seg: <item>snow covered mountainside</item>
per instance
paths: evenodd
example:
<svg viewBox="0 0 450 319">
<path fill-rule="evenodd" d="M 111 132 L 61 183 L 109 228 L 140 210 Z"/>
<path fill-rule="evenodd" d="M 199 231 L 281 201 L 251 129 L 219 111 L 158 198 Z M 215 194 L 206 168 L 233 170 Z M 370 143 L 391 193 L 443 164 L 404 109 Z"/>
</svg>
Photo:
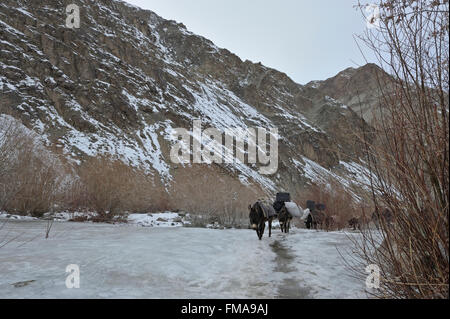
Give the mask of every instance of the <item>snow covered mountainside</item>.
<svg viewBox="0 0 450 319">
<path fill-rule="evenodd" d="M 182 24 L 166 20 L 153 13 L 116 0 L 76 0 L 80 10 L 81 26 L 77 29 L 66 28 L 66 0 L 3 0 L 0 5 L 0 112 L 14 117 L 41 135 L 47 146 L 57 149 L 70 161 L 78 164 L 89 156 L 108 154 L 116 156 L 129 165 L 151 171 L 165 182 L 171 183 L 173 170 L 178 167 L 170 161 L 170 148 L 174 141 L 171 133 L 173 128 L 185 128 L 191 130 L 193 119 L 201 119 L 204 127 L 213 127 L 223 130 L 230 128 L 279 128 L 279 164 L 277 173 L 272 175 L 260 175 L 257 165 L 220 165 L 220 169 L 243 182 L 255 183 L 272 192 L 280 188 L 292 191 L 331 176 L 346 186 L 363 181 L 365 171 L 361 144 L 355 137 L 354 131 L 371 130 L 367 123 L 354 111 L 314 85 L 303 86 L 294 82 L 285 74 L 257 63 L 242 60 L 227 50 L 219 48 L 210 41 L 187 30 Z"/>
</svg>

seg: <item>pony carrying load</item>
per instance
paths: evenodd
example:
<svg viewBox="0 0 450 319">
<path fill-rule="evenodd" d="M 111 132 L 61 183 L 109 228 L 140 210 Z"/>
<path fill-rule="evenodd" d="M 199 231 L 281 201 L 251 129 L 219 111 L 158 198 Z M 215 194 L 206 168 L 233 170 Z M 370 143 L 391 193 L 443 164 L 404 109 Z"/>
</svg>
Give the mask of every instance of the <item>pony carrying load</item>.
<svg viewBox="0 0 450 319">
<path fill-rule="evenodd" d="M 269 237 L 271 237 L 272 221 L 276 217 L 276 213 L 273 207 L 269 204 L 267 204 L 262 201 L 257 201 L 253 206 L 249 205 L 249 212 L 250 225 L 252 229 L 256 230 L 259 240 L 261 240 L 264 233 L 266 220 L 269 225 Z"/>
<path fill-rule="evenodd" d="M 278 215 L 278 217 L 280 224 L 281 231 L 284 233 L 288 233 L 289 232 L 291 220 L 295 217 L 302 218 L 303 216 L 303 209 L 297 206 L 297 204 L 291 201 L 291 197 L 289 193 L 277 193 L 275 202 L 273 203 L 273 207 Z"/>
<path fill-rule="evenodd" d="M 285 202 L 282 208 L 279 213 L 278 218 L 280 222 L 281 231 L 285 233 L 289 233 L 290 228 L 290 224 L 292 220 L 294 217 L 298 218 L 302 218 L 304 214 L 303 209 L 300 208 L 296 203 L 292 202 Z"/>
</svg>

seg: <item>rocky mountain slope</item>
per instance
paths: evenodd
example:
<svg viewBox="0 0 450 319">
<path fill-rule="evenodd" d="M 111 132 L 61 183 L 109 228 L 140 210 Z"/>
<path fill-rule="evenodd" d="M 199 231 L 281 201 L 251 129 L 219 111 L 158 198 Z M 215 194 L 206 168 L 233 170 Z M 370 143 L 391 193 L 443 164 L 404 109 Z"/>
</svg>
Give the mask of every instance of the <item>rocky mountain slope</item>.
<svg viewBox="0 0 450 319">
<path fill-rule="evenodd" d="M 279 128 L 279 167 L 277 173 L 270 175 L 259 174 L 258 165 L 235 164 L 218 166 L 219 170 L 238 178 L 244 183 L 257 183 L 270 192 L 282 189 L 293 191 L 331 176 L 346 186 L 363 181 L 365 171 L 361 144 L 353 132 L 371 129 L 353 108 L 356 104 L 355 93 L 364 90 L 366 109 L 374 104 L 372 73 L 373 65 L 347 70 L 337 76 L 352 79 L 346 83 L 333 79 L 303 86 L 294 82 L 285 74 L 257 63 L 242 60 L 227 50 L 219 48 L 210 41 L 188 31 L 184 25 L 164 19 L 155 14 L 120 1 L 101 0 L 97 1 L 79 0 L 74 2 L 80 7 L 81 25 L 79 29 L 66 28 L 66 6 L 74 1 L 51 0 L 3 0 L 0 5 L 0 113 L 11 115 L 40 134 L 47 144 L 75 163 L 79 163 L 88 157 L 100 154 L 112 154 L 130 165 L 148 170 L 167 183 L 173 182 L 173 171 L 179 167 L 170 161 L 170 149 L 174 141 L 170 131 L 174 128 L 192 129 L 193 119 L 201 119 L 204 128 L 213 127 L 223 130 L 234 127 L 249 128 Z"/>
<path fill-rule="evenodd" d="M 348 106 L 370 123 L 379 115 L 380 109 L 380 103 L 381 92 L 379 88 L 384 86 L 392 80 L 382 69 L 375 64 L 370 63 L 358 68 L 349 68 L 339 73 L 335 76 L 324 81 L 312 81 L 305 86 L 315 88 Z"/>
</svg>

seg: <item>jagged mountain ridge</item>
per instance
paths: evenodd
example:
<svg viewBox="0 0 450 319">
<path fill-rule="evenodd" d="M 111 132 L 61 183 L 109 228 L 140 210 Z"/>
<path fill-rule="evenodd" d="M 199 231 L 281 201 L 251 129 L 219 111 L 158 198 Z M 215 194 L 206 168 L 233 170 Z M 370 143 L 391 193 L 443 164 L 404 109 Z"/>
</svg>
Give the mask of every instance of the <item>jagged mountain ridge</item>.
<svg viewBox="0 0 450 319">
<path fill-rule="evenodd" d="M 378 66 L 372 63 L 369 63 L 359 68 L 348 68 L 335 76 L 323 81 L 311 81 L 306 86 L 315 88 L 353 109 L 358 114 L 364 118 L 368 123 L 372 123 L 375 119 L 380 117 L 380 104 L 382 93 L 379 88 L 389 84 L 393 79 Z"/>
<path fill-rule="evenodd" d="M 0 5 L 0 66 L 0 112 L 14 116 L 41 135 L 49 145 L 58 146 L 68 159 L 78 162 L 89 156 L 105 153 L 115 155 L 129 164 L 153 171 L 169 183 L 174 166 L 170 161 L 171 129 L 178 127 L 191 128 L 193 119 L 201 118 L 205 127 L 211 126 L 221 129 L 232 127 L 277 127 L 279 131 L 279 170 L 272 176 L 262 176 L 255 167 L 244 165 L 225 166 L 221 168 L 243 181 L 255 182 L 270 191 L 281 189 L 292 190 L 331 175 L 347 186 L 360 176 L 365 169 L 358 159 L 362 157 L 360 145 L 351 132 L 356 129 L 368 129 L 367 124 L 353 110 L 313 85 L 302 86 L 294 82 L 284 73 L 241 59 L 227 50 L 219 48 L 210 41 L 190 32 L 181 24 L 163 19 L 151 11 L 143 10 L 120 1 L 76 1 L 81 11 L 81 28 L 69 30 L 65 25 L 65 6 L 74 1 L 19 1 L 5 0 Z"/>
</svg>

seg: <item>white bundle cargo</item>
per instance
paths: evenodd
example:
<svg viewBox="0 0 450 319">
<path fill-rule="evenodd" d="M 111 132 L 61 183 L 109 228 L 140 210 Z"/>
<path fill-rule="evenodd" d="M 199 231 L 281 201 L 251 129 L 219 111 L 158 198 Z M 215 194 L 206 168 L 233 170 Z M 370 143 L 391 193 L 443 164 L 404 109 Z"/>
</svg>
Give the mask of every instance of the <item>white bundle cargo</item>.
<svg viewBox="0 0 450 319">
<path fill-rule="evenodd" d="M 303 210 L 298 207 L 294 202 L 284 202 L 285 206 L 288 212 L 294 217 L 302 218 L 303 216 Z"/>
<path fill-rule="evenodd" d="M 308 208 L 304 210 L 303 211 L 303 215 L 302 219 L 306 219 L 310 213 L 311 213 L 309 208 Z"/>
</svg>

